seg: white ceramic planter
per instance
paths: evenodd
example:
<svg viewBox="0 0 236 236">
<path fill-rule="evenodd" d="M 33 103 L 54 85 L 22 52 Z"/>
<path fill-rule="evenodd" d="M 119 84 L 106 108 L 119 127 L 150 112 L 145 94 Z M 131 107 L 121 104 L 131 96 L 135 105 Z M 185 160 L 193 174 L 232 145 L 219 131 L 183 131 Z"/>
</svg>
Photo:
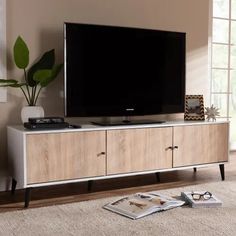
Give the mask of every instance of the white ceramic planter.
<svg viewBox="0 0 236 236">
<path fill-rule="evenodd" d="M 22 108 L 21 113 L 21 119 L 23 123 L 28 122 L 28 119 L 31 118 L 40 117 L 44 117 L 44 111 L 43 107 L 39 106 L 26 106 Z"/>
</svg>

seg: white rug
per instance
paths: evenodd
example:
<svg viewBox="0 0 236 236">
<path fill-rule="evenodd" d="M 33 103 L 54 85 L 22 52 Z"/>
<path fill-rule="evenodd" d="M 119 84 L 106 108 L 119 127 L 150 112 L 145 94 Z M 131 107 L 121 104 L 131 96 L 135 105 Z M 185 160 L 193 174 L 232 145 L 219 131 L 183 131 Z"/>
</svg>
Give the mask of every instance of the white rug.
<svg viewBox="0 0 236 236">
<path fill-rule="evenodd" d="M 210 191 L 223 201 L 223 206 L 219 208 L 213 208 L 195 209 L 187 207 L 181 207 L 155 214 L 136 220 L 132 220 L 106 210 L 102 208 L 102 205 L 119 198 L 115 197 L 76 203 L 53 206 L 9 212 L 0 214 L 0 236 L 26 236 L 30 235 L 37 236 L 52 236 L 56 235 L 61 236 L 79 235 L 86 236 L 103 236 L 153 235 L 170 236 L 168 235 L 181 236 L 189 235 L 214 236 L 221 235 L 232 236 L 236 236 L 236 179 L 235 175 L 232 179 L 204 184 L 190 186 L 182 188 L 177 188 L 158 191 L 161 193 L 169 195 L 180 195 L 180 191 L 205 190 Z"/>
</svg>

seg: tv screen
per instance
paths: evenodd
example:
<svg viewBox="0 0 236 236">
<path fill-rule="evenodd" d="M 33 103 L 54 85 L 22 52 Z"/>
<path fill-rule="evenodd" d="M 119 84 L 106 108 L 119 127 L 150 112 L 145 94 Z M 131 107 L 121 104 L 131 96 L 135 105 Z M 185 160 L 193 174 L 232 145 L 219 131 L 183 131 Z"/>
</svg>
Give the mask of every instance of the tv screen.
<svg viewBox="0 0 236 236">
<path fill-rule="evenodd" d="M 70 117 L 93 116 L 135 116 L 155 114 L 164 114 L 184 112 L 185 87 L 185 45 L 186 37 L 185 33 L 164 31 L 158 30 L 124 27 L 71 23 L 64 23 L 65 93 L 65 115 Z"/>
</svg>

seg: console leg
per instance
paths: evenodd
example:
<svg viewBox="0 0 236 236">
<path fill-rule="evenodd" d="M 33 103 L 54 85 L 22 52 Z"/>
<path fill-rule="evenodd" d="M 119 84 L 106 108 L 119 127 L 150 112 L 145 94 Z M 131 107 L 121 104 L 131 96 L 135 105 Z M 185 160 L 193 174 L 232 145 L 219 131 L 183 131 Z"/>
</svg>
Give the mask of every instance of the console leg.
<svg viewBox="0 0 236 236">
<path fill-rule="evenodd" d="M 92 187 L 93 181 L 94 180 L 89 180 L 88 183 L 88 192 L 90 192 Z"/>
<path fill-rule="evenodd" d="M 224 164 L 220 164 L 219 166 L 222 180 L 223 182 L 225 179 L 225 173 L 224 168 Z"/>
<path fill-rule="evenodd" d="M 11 190 L 11 194 L 14 195 L 17 183 L 17 182 L 13 177 L 12 179 L 12 183 Z"/>
<path fill-rule="evenodd" d="M 197 168 L 195 167 L 193 169 L 195 173 L 197 170 Z"/>
<path fill-rule="evenodd" d="M 33 188 L 26 188 L 25 191 L 25 203 L 24 207 L 27 208 L 28 208 L 31 196 L 31 189 Z"/>
<path fill-rule="evenodd" d="M 157 182 L 160 182 L 160 174 L 161 173 L 157 172 L 155 173 Z"/>
</svg>

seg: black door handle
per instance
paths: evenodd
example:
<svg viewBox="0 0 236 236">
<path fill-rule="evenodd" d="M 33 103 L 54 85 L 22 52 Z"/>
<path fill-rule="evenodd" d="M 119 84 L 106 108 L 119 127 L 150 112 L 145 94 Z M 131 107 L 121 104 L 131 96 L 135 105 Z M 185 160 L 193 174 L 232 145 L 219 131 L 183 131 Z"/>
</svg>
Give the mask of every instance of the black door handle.
<svg viewBox="0 0 236 236">
<path fill-rule="evenodd" d="M 171 149 L 170 150 L 178 149 L 178 146 L 170 146 L 165 149 L 167 150 Z"/>
<path fill-rule="evenodd" d="M 97 154 L 97 158 L 98 157 L 102 155 L 105 155 L 107 153 L 103 152 L 101 152 Z"/>
</svg>

